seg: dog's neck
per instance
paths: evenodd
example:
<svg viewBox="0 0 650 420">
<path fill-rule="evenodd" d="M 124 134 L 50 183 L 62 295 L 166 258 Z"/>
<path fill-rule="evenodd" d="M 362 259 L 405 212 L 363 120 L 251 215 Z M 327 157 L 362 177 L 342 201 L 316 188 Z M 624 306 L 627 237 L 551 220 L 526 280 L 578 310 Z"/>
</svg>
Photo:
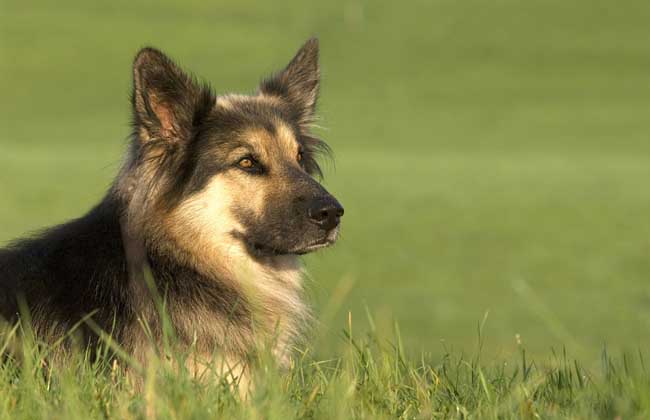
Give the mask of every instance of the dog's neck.
<svg viewBox="0 0 650 420">
<path fill-rule="evenodd" d="M 183 341 L 190 342 L 195 338 L 199 347 L 206 351 L 216 348 L 222 348 L 228 352 L 243 356 L 260 344 L 271 344 L 278 360 L 285 365 L 288 361 L 289 349 L 298 338 L 309 316 L 309 311 L 302 298 L 302 267 L 296 255 L 252 256 L 243 243 L 236 240 L 225 240 L 217 246 L 209 247 L 202 246 L 199 236 L 195 242 L 183 243 L 171 236 L 158 234 L 150 243 L 145 243 L 123 228 L 123 238 L 131 279 L 131 284 L 139 306 L 151 304 L 147 275 L 149 271 L 158 293 L 166 299 L 166 307 L 177 334 Z"/>
</svg>

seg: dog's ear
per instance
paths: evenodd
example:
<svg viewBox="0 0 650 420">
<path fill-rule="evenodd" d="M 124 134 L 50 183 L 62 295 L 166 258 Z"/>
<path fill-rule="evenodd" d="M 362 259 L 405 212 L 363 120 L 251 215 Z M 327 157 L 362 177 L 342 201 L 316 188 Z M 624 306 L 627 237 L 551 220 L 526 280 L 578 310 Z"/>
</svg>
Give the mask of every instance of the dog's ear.
<svg viewBox="0 0 650 420">
<path fill-rule="evenodd" d="M 267 95 L 280 96 L 291 104 L 295 110 L 300 124 L 308 124 L 313 120 L 319 89 L 320 79 L 319 56 L 319 45 L 317 37 L 307 41 L 299 50 L 285 69 L 262 82 L 260 88 L 260 92 Z"/>
<path fill-rule="evenodd" d="M 133 121 L 137 136 L 144 142 L 151 140 L 159 140 L 175 142 L 189 139 L 193 129 L 205 108 L 211 107 L 214 102 L 213 96 L 208 88 L 200 85 L 191 77 L 183 72 L 174 62 L 161 52 L 152 48 L 143 48 L 136 56 L 133 67 L 133 90 L 132 94 L 133 116 Z"/>
</svg>

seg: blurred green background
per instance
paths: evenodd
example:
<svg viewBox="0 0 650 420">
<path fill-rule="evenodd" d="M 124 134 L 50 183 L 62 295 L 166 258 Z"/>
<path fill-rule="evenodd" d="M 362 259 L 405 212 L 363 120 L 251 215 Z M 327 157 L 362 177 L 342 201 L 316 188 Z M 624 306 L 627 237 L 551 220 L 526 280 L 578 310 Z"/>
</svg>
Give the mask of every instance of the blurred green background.
<svg viewBox="0 0 650 420">
<path fill-rule="evenodd" d="M 163 49 L 189 70 L 210 81 L 218 92 L 253 91 L 261 77 L 284 66 L 304 40 L 315 34 L 321 39 L 323 79 L 320 107 L 322 134 L 335 150 L 337 164 L 328 166 L 325 182 L 346 207 L 342 239 L 336 247 L 306 260 L 313 277 L 309 287 L 322 322 L 319 350 L 325 354 L 336 350 L 350 310 L 354 333 L 368 329 L 366 306 L 380 332 L 388 331 L 396 319 L 408 350 L 437 357 L 447 348 L 472 352 L 476 347 L 478 323 L 489 313 L 483 332 L 486 352 L 496 355 L 513 353 L 517 334 L 530 351 L 541 356 L 564 345 L 572 355 L 595 360 L 605 342 L 612 349 L 646 348 L 650 342 L 650 8 L 648 1 L 550 0 L 488 0 L 275 2 L 127 1 L 95 2 L 0 0 L 0 242 L 81 214 L 101 197 L 119 167 L 128 130 L 131 57 L 145 44 Z"/>
</svg>

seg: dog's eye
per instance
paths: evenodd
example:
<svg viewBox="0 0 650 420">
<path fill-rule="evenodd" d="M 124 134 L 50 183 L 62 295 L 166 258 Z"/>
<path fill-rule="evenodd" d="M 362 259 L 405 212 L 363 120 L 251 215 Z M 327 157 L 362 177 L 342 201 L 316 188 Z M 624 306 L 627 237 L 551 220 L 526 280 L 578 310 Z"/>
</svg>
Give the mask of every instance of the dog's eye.
<svg viewBox="0 0 650 420">
<path fill-rule="evenodd" d="M 244 158 L 242 158 L 238 163 L 239 167 L 246 169 L 252 169 L 255 164 L 252 158 L 246 157 Z"/>
<path fill-rule="evenodd" d="M 251 155 L 249 155 L 239 159 L 236 164 L 236 167 L 250 174 L 260 175 L 265 173 L 265 168 L 263 164 L 259 162 L 256 158 Z"/>
</svg>

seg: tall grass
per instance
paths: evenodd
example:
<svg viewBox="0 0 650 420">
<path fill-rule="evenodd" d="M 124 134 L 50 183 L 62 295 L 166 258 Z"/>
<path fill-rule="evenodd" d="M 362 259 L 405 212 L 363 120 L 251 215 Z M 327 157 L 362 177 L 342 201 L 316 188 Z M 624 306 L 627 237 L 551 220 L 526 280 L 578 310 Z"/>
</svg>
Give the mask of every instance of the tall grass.
<svg viewBox="0 0 650 420">
<path fill-rule="evenodd" d="M 397 328 L 391 340 L 381 340 L 374 332 L 354 337 L 349 326 L 343 331 L 341 351 L 336 359 L 318 360 L 309 347 L 298 351 L 289 370 L 280 370 L 270 357 L 261 354 L 254 360 L 253 375 L 255 387 L 249 397 L 243 401 L 236 389 L 217 372 L 207 372 L 204 378 L 197 380 L 186 370 L 173 368 L 167 357 L 152 355 L 141 371 L 142 382 L 134 381 L 125 368 L 130 362 L 117 354 L 106 340 L 92 358 L 89 351 L 73 351 L 65 363 L 48 363 L 48 354 L 53 348 L 35 341 L 26 329 L 16 326 L 2 330 L 0 350 L 13 349 L 0 366 L 0 417 L 4 419 L 29 418 L 75 419 L 136 418 L 164 419 L 245 418 L 285 419 L 290 418 L 546 418 L 646 418 L 650 415 L 650 376 L 646 370 L 643 353 L 613 358 L 603 349 L 601 368 L 591 371 L 569 357 L 566 351 L 551 352 L 547 360 L 529 361 L 524 347 L 520 346 L 517 355 L 507 360 L 482 360 L 479 346 L 476 355 L 470 356 L 449 352 L 440 360 L 408 357 L 402 346 Z M 181 361 L 191 354 L 179 353 L 172 356 Z"/>
</svg>

